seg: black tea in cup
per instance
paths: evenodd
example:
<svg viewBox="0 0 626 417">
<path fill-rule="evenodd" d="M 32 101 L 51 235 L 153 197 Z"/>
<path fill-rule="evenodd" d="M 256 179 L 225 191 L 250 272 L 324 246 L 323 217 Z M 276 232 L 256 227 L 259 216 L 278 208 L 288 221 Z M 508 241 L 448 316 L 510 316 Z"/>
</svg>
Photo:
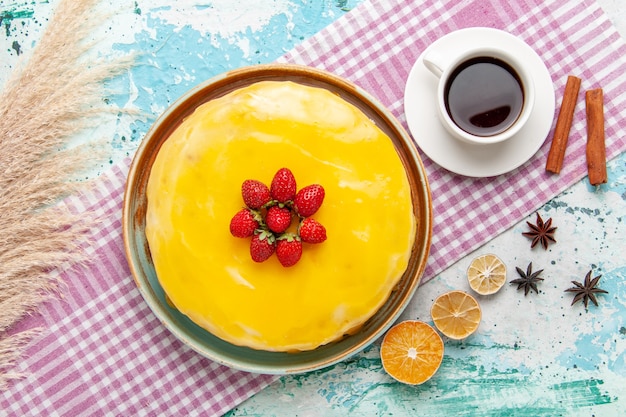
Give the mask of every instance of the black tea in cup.
<svg viewBox="0 0 626 417">
<path fill-rule="evenodd" d="M 476 57 L 467 60 L 459 65 L 451 74 L 445 87 L 444 93 L 446 109 L 450 117 L 459 128 L 473 135 L 486 137 L 498 134 L 505 131 L 515 123 L 521 113 L 524 102 L 524 89 L 520 78 L 512 67 L 500 59 L 491 57 Z"/>
</svg>

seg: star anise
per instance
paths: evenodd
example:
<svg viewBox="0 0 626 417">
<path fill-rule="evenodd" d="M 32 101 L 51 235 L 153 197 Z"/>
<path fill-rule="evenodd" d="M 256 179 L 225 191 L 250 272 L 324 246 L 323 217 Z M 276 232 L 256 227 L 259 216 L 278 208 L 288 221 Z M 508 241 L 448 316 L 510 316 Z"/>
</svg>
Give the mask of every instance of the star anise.
<svg viewBox="0 0 626 417">
<path fill-rule="evenodd" d="M 518 284 L 518 290 L 524 287 L 525 295 L 526 296 L 532 288 L 538 295 L 537 283 L 544 280 L 539 276 L 543 271 L 543 269 L 532 273 L 532 261 L 528 266 L 525 273 L 520 267 L 516 267 L 516 269 L 521 278 L 510 281 L 511 284 Z"/>
<path fill-rule="evenodd" d="M 576 281 L 571 282 L 576 286 L 567 289 L 564 291 L 574 293 L 575 295 L 571 304 L 572 305 L 581 300 L 582 300 L 587 309 L 589 299 L 598 307 L 598 303 L 595 294 L 603 293 L 608 294 L 608 291 L 601 289 L 596 287 L 602 275 L 600 275 L 592 279 L 591 277 L 592 271 L 589 271 L 585 277 L 584 284 Z"/>
<path fill-rule="evenodd" d="M 549 243 L 557 243 L 553 235 L 558 227 L 552 227 L 552 218 L 550 218 L 544 222 L 539 213 L 536 213 L 536 225 L 526 221 L 531 231 L 522 233 L 522 235 L 532 239 L 531 248 L 534 248 L 539 242 L 543 246 L 544 250 L 547 250 Z"/>
</svg>

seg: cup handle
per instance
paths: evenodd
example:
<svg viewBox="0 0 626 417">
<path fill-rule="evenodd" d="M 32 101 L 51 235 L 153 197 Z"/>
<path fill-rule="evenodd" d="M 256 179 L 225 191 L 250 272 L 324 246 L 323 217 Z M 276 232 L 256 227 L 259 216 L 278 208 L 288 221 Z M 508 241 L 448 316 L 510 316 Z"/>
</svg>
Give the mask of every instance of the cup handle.
<svg viewBox="0 0 626 417">
<path fill-rule="evenodd" d="M 423 63 L 426 68 L 433 74 L 438 78 L 440 78 L 446 66 L 444 57 L 439 54 L 434 50 L 428 52 L 423 58 Z"/>
</svg>

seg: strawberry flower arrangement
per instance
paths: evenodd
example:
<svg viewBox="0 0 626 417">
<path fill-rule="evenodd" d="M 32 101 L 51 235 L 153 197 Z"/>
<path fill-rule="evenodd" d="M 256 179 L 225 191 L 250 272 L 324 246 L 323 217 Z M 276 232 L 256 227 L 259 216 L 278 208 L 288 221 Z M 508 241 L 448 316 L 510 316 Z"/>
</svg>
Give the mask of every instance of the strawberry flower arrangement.
<svg viewBox="0 0 626 417">
<path fill-rule="evenodd" d="M 311 217 L 320 208 L 325 196 L 324 188 L 318 184 L 312 184 L 298 190 L 294 174 L 287 168 L 281 168 L 274 176 L 269 187 L 261 181 L 250 179 L 245 180 L 242 184 L 242 195 L 245 206 L 232 217 L 230 224 L 230 232 L 234 237 L 243 238 L 251 237 L 250 248 L 250 254 L 253 261 L 258 262 L 263 262 L 271 257 L 275 253 L 283 268 L 295 265 L 301 259 L 303 248 L 302 243 L 318 244 L 326 240 L 326 231 L 323 225 Z M 296 217 L 299 222 L 296 233 L 287 231 Z"/>
</svg>

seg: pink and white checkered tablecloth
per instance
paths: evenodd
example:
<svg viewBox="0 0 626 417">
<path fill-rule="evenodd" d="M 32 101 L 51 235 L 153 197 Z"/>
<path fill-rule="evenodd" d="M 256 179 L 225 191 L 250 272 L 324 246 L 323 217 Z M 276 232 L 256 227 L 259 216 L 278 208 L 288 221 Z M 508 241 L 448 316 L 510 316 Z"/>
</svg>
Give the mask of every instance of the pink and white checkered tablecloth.
<svg viewBox="0 0 626 417">
<path fill-rule="evenodd" d="M 234 371 L 207 360 L 180 343 L 154 317 L 135 286 L 125 261 L 121 231 L 121 206 L 128 161 L 103 174 L 95 191 L 68 200 L 76 210 L 94 210 L 106 219 L 94 233 L 93 264 L 63 274 L 68 287 L 63 300 L 46 303 L 41 315 L 25 319 L 16 330 L 44 326 L 44 333 L 32 343 L 16 370 L 27 375 L 0 394 L 0 415 L 220 415 L 271 383 L 276 377 Z M 552 76 L 559 104 L 567 75 L 572 74 L 584 79 L 581 90 L 604 87 L 607 149 L 610 158 L 626 149 L 626 60 L 626 46 L 598 5 L 592 0 L 471 1 L 401 0 L 374 0 L 364 3 L 280 59 L 284 61 L 320 67 L 351 80 L 377 97 L 404 123 L 402 95 L 408 72 L 420 53 L 435 40 L 456 29 L 473 26 L 494 27 L 515 34 L 532 46 L 545 61 Z M 549 140 L 531 160 L 514 172 L 494 178 L 474 179 L 453 175 L 424 158 L 432 190 L 435 222 L 431 255 L 425 275 L 425 281 L 517 222 L 586 175 L 584 106 L 578 105 L 563 170 L 559 176 L 545 175 L 544 167 Z"/>
</svg>

